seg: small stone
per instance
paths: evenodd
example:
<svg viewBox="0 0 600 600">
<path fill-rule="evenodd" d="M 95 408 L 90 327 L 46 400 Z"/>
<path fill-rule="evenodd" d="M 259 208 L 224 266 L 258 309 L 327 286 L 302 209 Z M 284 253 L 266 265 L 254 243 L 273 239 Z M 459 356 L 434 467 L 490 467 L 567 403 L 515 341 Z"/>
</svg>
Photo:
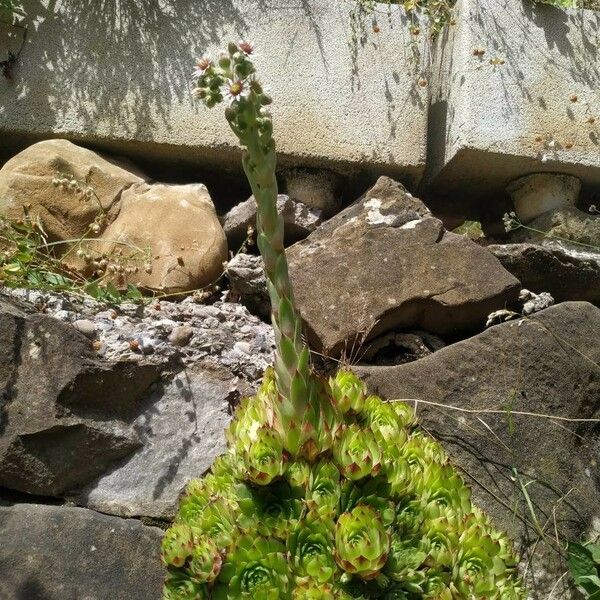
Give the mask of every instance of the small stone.
<svg viewBox="0 0 600 600">
<path fill-rule="evenodd" d="M 168 340 L 172 345 L 177 346 L 183 347 L 188 345 L 193 336 L 194 331 L 190 326 L 186 325 L 182 325 L 174 328 L 168 338 Z"/>
<path fill-rule="evenodd" d="M 341 208 L 341 195 L 339 191 L 342 186 L 342 180 L 341 176 L 331 171 L 315 169 L 293 168 L 283 171 L 280 175 L 284 188 L 291 199 L 322 211 L 325 218 L 333 215 Z"/>
<path fill-rule="evenodd" d="M 73 327 L 88 338 L 93 339 L 95 338 L 97 332 L 97 328 L 94 322 L 90 320 L 86 319 L 80 319 L 73 322 Z"/>
<path fill-rule="evenodd" d="M 277 210 L 282 217 L 285 225 L 285 244 L 289 245 L 304 238 L 317 228 L 322 222 L 322 211 L 317 208 L 313 208 L 299 201 L 294 200 L 285 195 L 279 195 L 277 201 Z M 233 207 L 225 216 L 223 222 L 223 228 L 228 240 L 230 249 L 234 251 L 239 249 L 248 236 L 248 228 L 256 226 L 256 203 L 253 196 L 249 199 Z"/>
</svg>

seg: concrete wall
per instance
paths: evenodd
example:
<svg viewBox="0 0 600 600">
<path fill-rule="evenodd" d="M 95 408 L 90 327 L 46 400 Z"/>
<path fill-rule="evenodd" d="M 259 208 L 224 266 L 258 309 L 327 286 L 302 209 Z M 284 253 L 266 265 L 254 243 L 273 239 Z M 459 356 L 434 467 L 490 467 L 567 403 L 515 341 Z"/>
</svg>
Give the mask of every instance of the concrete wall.
<svg viewBox="0 0 600 600">
<path fill-rule="evenodd" d="M 190 99 L 191 77 L 195 57 L 221 49 L 228 40 L 250 39 L 258 46 L 257 69 L 273 93 L 276 137 L 282 163 L 343 167 L 359 164 L 367 170 L 390 172 L 416 185 L 425 166 L 427 90 L 418 86 L 413 64 L 405 60 L 413 55 L 405 15 L 395 7 L 393 19 L 383 19 L 376 40 L 356 49 L 350 42 L 352 0 L 46 0 L 24 0 L 30 32 L 12 82 L 0 81 L 0 125 L 5 145 L 52 136 L 62 136 L 135 157 L 152 153 L 160 159 L 192 164 L 239 165 L 238 144 L 227 127 L 221 110 L 208 111 Z"/>
<path fill-rule="evenodd" d="M 251 39 L 259 46 L 258 69 L 274 94 L 275 129 L 281 164 L 328 167 L 347 172 L 393 175 L 415 190 L 428 162 L 421 192 L 439 212 L 496 219 L 507 209 L 504 190 L 509 181 L 526 173 L 547 170 L 577 174 L 583 181 L 585 189 L 600 189 L 600 12 L 564 10 L 526 0 L 460 0 L 455 8 L 455 24 L 442 33 L 435 44 L 431 69 L 428 73 L 430 48 L 425 30 L 417 39 L 410 35 L 406 16 L 398 6 L 379 5 L 374 14 L 380 32 L 373 32 L 368 18 L 364 42 L 352 45 L 350 15 L 355 0 L 29 0 L 25 0 L 29 35 L 11 82 L 0 79 L 0 156 L 41 138 L 60 136 L 143 161 L 150 159 L 180 168 L 239 169 L 239 146 L 226 126 L 221 110 L 208 111 L 190 99 L 192 59 L 204 51 L 215 52 L 228 40 Z M 0 31 L 0 47 L 8 36 Z"/>
<path fill-rule="evenodd" d="M 434 82 L 430 110 L 427 183 L 439 197 L 438 206 L 457 201 L 457 194 L 479 204 L 488 203 L 503 194 L 506 183 L 519 176 L 536 171 L 558 171 L 578 175 L 588 186 L 600 186 L 600 13 L 587 10 L 565 10 L 524 0 L 459 0 L 454 13 L 456 25 L 447 29 L 437 42 L 435 52 Z"/>
</svg>

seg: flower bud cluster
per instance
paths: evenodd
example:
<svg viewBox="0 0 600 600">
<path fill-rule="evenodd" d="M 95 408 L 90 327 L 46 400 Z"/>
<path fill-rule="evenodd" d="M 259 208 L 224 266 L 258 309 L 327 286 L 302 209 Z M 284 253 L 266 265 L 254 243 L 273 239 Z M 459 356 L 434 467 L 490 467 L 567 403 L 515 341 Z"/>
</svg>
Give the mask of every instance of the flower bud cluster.
<svg viewBox="0 0 600 600">
<path fill-rule="evenodd" d="M 255 56 L 254 46 L 249 42 L 241 41 L 237 43 L 229 43 L 227 52 L 220 53 L 217 62 L 206 56 L 198 60 L 193 75 L 196 85 L 193 95 L 201 100 L 209 109 L 225 100 L 228 104 L 226 115 L 236 134 L 241 137 L 257 128 L 261 135 L 271 137 L 272 131 L 271 119 L 265 109 L 273 101 L 256 77 L 255 68 L 252 60 Z"/>
</svg>

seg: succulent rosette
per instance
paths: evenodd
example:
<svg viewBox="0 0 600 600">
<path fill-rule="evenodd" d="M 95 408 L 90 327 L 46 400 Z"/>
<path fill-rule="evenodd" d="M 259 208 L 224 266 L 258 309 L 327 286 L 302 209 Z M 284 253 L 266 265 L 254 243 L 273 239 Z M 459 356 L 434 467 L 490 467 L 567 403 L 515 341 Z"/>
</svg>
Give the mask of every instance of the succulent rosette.
<svg viewBox="0 0 600 600">
<path fill-rule="evenodd" d="M 305 579 L 300 578 L 292 594 L 292 600 L 350 600 L 354 597 L 348 594 L 340 587 L 335 585 L 316 582 L 307 578 Z"/>
<path fill-rule="evenodd" d="M 227 431 L 227 453 L 215 461 L 209 473 L 188 483 L 173 525 L 166 531 L 162 544 L 162 557 L 168 571 L 163 600 L 523 600 L 526 596 L 520 585 L 511 543 L 471 501 L 471 493 L 439 444 L 419 429 L 412 406 L 402 401 L 383 402 L 347 367 L 325 380 L 310 367 L 310 353 L 302 336 L 302 321 L 296 309 L 285 254 L 282 217 L 277 210 L 276 158 L 272 121 L 267 111 L 271 99 L 258 81 L 252 61 L 253 46 L 246 42 L 231 45 L 216 61 L 206 56 L 199 60 L 194 73 L 197 84 L 195 95 L 209 107 L 227 101 L 226 119 L 244 147 L 243 165 L 257 204 L 257 241 L 264 264 L 271 305 L 276 348 L 274 366 L 266 370 L 261 386 L 253 397 L 242 399 Z"/>
<path fill-rule="evenodd" d="M 237 525 L 243 532 L 259 534 L 285 540 L 301 518 L 303 507 L 303 503 L 297 496 L 293 488 L 284 480 L 280 480 L 269 487 L 254 487 L 245 483 L 238 485 L 236 490 L 239 509 L 237 517 Z"/>
<path fill-rule="evenodd" d="M 317 513 L 308 513 L 307 517 L 299 522 L 288 538 L 287 543 L 289 555 L 294 567 L 294 571 L 300 578 L 307 577 L 318 583 L 322 584 L 331 580 L 337 571 L 333 555 L 335 523 L 333 519 L 323 518 Z"/>
<path fill-rule="evenodd" d="M 212 591 L 216 600 L 262 599 L 267 600 L 277 600 L 289 598 L 290 574 L 283 544 L 271 538 L 244 535 L 236 540 L 228 552 L 219 577 L 219 581 Z"/>
<path fill-rule="evenodd" d="M 333 449 L 333 457 L 343 476 L 351 480 L 357 480 L 370 475 L 377 475 L 382 467 L 382 451 L 373 433 L 368 429 L 361 428 L 358 424 L 354 423 L 345 428 L 341 434 Z"/>
<path fill-rule="evenodd" d="M 336 524 L 335 535 L 335 558 L 340 567 L 347 573 L 354 574 L 367 581 L 377 576 L 386 562 L 390 546 L 390 536 L 383 524 L 379 515 L 372 507 L 360 504 L 351 511 L 340 515 Z"/>
<path fill-rule="evenodd" d="M 181 523 L 175 525 L 168 529 L 163 538 L 161 546 L 163 562 L 168 566 L 177 567 L 183 567 L 188 559 L 192 555 L 195 545 L 193 529 L 187 524 Z"/>
<path fill-rule="evenodd" d="M 366 388 L 364 384 L 352 371 L 345 369 L 340 369 L 330 380 L 330 385 L 332 397 L 339 410 L 344 414 L 351 410 L 358 413 L 363 408 L 366 396 Z"/>
<path fill-rule="evenodd" d="M 326 460 L 322 460 L 314 465 L 311 471 L 306 496 L 306 504 L 310 510 L 315 510 L 324 517 L 328 516 L 332 518 L 337 516 L 341 494 L 341 490 L 340 473 L 336 465 L 331 462 Z"/>
<path fill-rule="evenodd" d="M 222 565 L 222 557 L 216 543 L 211 539 L 205 536 L 197 536 L 195 540 L 195 544 L 190 558 L 189 567 L 189 571 L 194 579 L 201 583 L 209 583 L 215 580 L 219 573 Z"/>
<path fill-rule="evenodd" d="M 182 571 L 171 571 L 167 577 L 163 591 L 163 600 L 208 600 L 209 596 L 207 586 L 197 581 L 190 576 L 188 572 Z"/>
</svg>

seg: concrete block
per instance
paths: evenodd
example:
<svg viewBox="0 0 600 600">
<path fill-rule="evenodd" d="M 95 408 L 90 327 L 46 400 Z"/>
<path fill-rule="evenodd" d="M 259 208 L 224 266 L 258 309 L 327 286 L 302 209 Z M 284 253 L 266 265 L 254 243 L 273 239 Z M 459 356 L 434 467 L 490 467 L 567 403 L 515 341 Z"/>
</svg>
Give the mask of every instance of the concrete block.
<svg viewBox="0 0 600 600">
<path fill-rule="evenodd" d="M 442 212 L 465 205 L 485 210 L 504 194 L 506 185 L 518 177 L 532 173 L 550 171 L 574 175 L 580 178 L 584 187 L 600 186 L 600 12 L 588 10 L 566 10 L 529 1 L 515 0 L 459 0 L 454 13 L 456 24 L 447 28 L 436 42 L 432 94 L 430 108 L 426 186 L 436 197 L 435 207 Z"/>
<path fill-rule="evenodd" d="M 29 33 L 11 82 L 0 81 L 0 131 L 3 145 L 22 145 L 41 138 L 62 137 L 113 152 L 194 166 L 239 167 L 238 143 L 228 129 L 221 110 L 208 111 L 191 99 L 191 77 L 195 58 L 221 49 L 228 40 L 250 39 L 258 46 L 257 69 L 273 95 L 276 139 L 282 165 L 325 166 L 355 172 L 357 163 L 364 171 L 385 172 L 416 185 L 425 165 L 427 90 L 418 86 L 418 75 L 414 74 L 413 48 L 405 14 L 398 6 L 392 7 L 392 19 L 382 18 L 379 33 L 357 48 L 350 43 L 353 0 L 209 0 L 142 0 L 134 2 L 60 2 L 24 0 Z"/>
</svg>

